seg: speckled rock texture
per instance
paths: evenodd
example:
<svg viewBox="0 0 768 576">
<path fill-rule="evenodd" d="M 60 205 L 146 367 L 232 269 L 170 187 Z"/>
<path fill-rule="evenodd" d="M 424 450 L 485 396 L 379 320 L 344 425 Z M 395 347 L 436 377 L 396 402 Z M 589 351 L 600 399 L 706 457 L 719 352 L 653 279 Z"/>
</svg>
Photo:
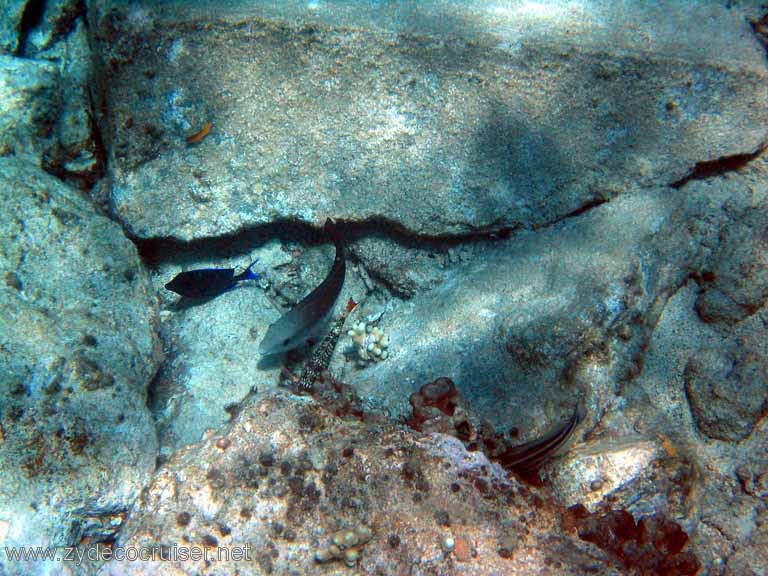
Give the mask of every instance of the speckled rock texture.
<svg viewBox="0 0 768 576">
<path fill-rule="evenodd" d="M 744 319 L 763 307 L 768 297 L 768 203 L 762 202 L 736 211 L 733 215 L 734 225 L 728 228 L 722 241 L 722 247 L 717 259 L 710 270 L 705 271 L 703 281 L 704 290 L 697 300 L 697 310 L 704 321 L 734 323 Z"/>
<path fill-rule="evenodd" d="M 154 470 L 157 447 L 153 423 L 146 405 L 146 388 L 159 361 L 155 294 L 134 248 L 116 224 L 98 213 L 85 197 L 33 165 L 5 157 L 0 162 L 0 323 L 0 538 L 5 546 L 73 546 L 90 537 L 102 541 L 117 532 L 127 510 Z M 10 562 L 4 554 L 0 560 L 0 572 L 11 575 L 36 574 L 42 567 Z"/>
<path fill-rule="evenodd" d="M 3 16 L 0 20 L 0 52 L 13 54 L 17 52 L 20 40 L 19 35 L 23 13 L 28 0 L 0 0 L 0 12 Z"/>
<path fill-rule="evenodd" d="M 768 467 L 768 421 L 764 416 L 768 316 L 763 306 L 739 321 L 712 322 L 703 320 L 700 311 L 701 296 L 710 289 L 713 279 L 707 275 L 697 275 L 698 282 L 691 280 L 670 298 L 661 314 L 643 358 L 643 368 L 636 378 L 622 385 L 622 410 L 600 424 L 620 439 L 630 432 L 656 436 L 667 449 L 693 464 L 692 484 L 684 500 L 689 511 L 682 513 L 704 565 L 704 573 L 716 575 L 760 575 L 767 564 L 765 527 L 768 523 L 768 509 L 761 497 Z M 764 209 L 768 190 L 765 180 L 767 159 L 761 157 L 739 171 L 688 184 L 684 189 L 689 194 L 703 194 L 721 209 L 717 218 L 713 213 L 700 221 L 701 229 L 714 227 L 715 235 L 703 243 L 714 248 L 705 270 L 712 270 L 724 252 L 737 253 L 739 246 L 759 239 L 749 239 L 743 231 L 751 221 L 740 216 Z M 737 241 L 735 246 L 729 243 L 725 238 Z M 620 420 L 628 419 L 622 428 Z"/>
<path fill-rule="evenodd" d="M 250 562 L 212 562 L 208 569 L 246 575 L 277 574 L 433 574 L 512 575 L 556 573 L 578 575 L 597 570 L 602 574 L 621 574 L 620 568 L 601 550 L 581 541 L 561 524 L 565 509 L 544 492 L 535 493 L 491 463 L 480 453 L 468 453 L 457 439 L 438 434 L 419 437 L 400 426 L 340 420 L 315 404 L 278 392 L 245 407 L 232 425 L 177 453 L 159 472 L 136 506 L 118 540 L 117 546 L 145 546 L 170 552 L 175 545 L 204 548 L 215 554 L 217 549 L 250 546 Z M 317 550 L 326 547 L 334 531 L 367 526 L 373 537 L 361 550 L 360 560 L 347 569 L 342 561 L 319 564 L 314 558 Z M 207 569 L 204 561 L 170 562 L 106 563 L 98 575 L 189 574 Z M 453 539 L 452 551 L 445 545 L 448 538 Z"/>
<path fill-rule="evenodd" d="M 42 7 L 42 12 L 37 15 L 37 20 L 26 36 L 25 55 L 39 57 L 78 27 L 83 25 L 83 19 L 85 8 L 83 0 L 47 0 L 43 3 L 38 3 L 38 11 Z"/>
<path fill-rule="evenodd" d="M 566 1 L 547 4 L 548 18 L 535 17 L 522 1 L 504 9 L 484 0 L 467 5 L 445 2 L 420 2 L 417 14 L 368 6 L 351 15 L 341 2 L 318 3 L 315 9 L 289 1 L 276 12 L 267 5 L 206 8 L 206 2 L 161 7 L 118 3 L 89 11 L 95 41 L 104 64 L 107 114 L 103 118 L 110 147 L 110 199 L 114 212 L 138 238 L 171 237 L 186 241 L 230 233 L 283 219 L 321 225 L 327 216 L 357 222 L 384 221 L 416 234 L 440 235 L 534 227 L 549 224 L 625 192 L 629 186 L 670 184 L 688 175 L 699 162 L 754 152 L 766 137 L 766 70 L 764 54 L 743 17 L 714 3 L 665 2 L 663 7 L 626 2 L 619 11 L 610 2 L 590 1 L 574 12 Z M 210 123 L 210 133 L 198 142 L 187 141 Z"/>
<path fill-rule="evenodd" d="M 60 79 L 58 68 L 50 62 L 29 60 L 0 54 L 0 155 L 7 156 L 11 154 L 40 161 L 54 146 L 53 139 L 56 121 L 59 111 L 59 95 L 58 86 Z"/>
<path fill-rule="evenodd" d="M 751 350 L 718 348 L 699 350 L 687 363 L 684 374 L 687 394 L 698 429 L 707 436 L 723 440 L 738 441 L 750 434 L 758 420 L 768 412 L 768 360 Z"/>
<path fill-rule="evenodd" d="M 23 565 L 0 564 L 0 573 L 129 574 L 527 574 L 689 574 L 697 563 L 711 576 L 762 576 L 768 561 L 768 339 L 766 335 L 768 192 L 766 53 L 768 19 L 758 1 L 568 1 L 276 2 L 53 0 L 34 4 L 22 27 L 7 3 L 0 73 L 0 359 L 0 543 L 142 546 L 162 554 L 193 545 L 214 554 L 219 547 L 250 546 L 250 560 Z M 380 328 L 389 340 L 386 359 L 365 364 L 348 335 L 340 339 L 331 368 L 310 400 L 277 389 L 283 366 L 298 374 L 311 351 L 259 359 L 258 344 L 270 324 L 324 279 L 333 257 L 333 245 L 319 227 L 333 216 L 348 245 L 347 277 L 338 308 L 351 297 L 360 303 L 348 321 Z M 578 401 L 587 409 L 568 450 L 524 482 L 488 461 L 497 447 L 535 439 L 566 421 Z M 183 302 L 163 287 L 179 272 L 196 268 L 244 266 L 255 260 L 260 277 L 205 302 Z M 441 376 L 454 382 L 461 402 L 446 412 L 410 395 Z M 350 556 L 330 541 L 340 529 L 372 536 Z"/>
<path fill-rule="evenodd" d="M 83 189 L 90 189 L 104 172 L 104 154 L 99 131 L 93 120 L 94 84 L 92 55 L 86 32 L 83 3 L 76 0 L 60 0 L 45 3 L 45 10 L 38 14 L 38 19 L 28 23 L 23 36 L 23 45 L 12 55 L 0 55 L 0 156 L 14 155 L 37 163 L 47 171 Z"/>
<path fill-rule="evenodd" d="M 594 382 L 587 383 L 582 391 L 571 375 L 578 360 L 603 355 L 605 363 L 615 366 L 617 379 L 637 371 L 635 354 L 648 339 L 648 326 L 669 293 L 681 284 L 704 252 L 696 235 L 680 224 L 707 200 L 663 189 L 626 195 L 560 225 L 486 247 L 485 257 L 453 267 L 439 286 L 391 309 L 379 324 L 390 336 L 389 359 L 363 370 L 345 372 L 344 379 L 352 382 L 363 395 L 375 398 L 388 407 L 406 412 L 408 396 L 423 383 L 448 374 L 479 414 L 499 426 L 515 425 L 538 432 L 571 413 L 577 397 L 586 393 L 602 411 L 606 398 Z"/>
</svg>

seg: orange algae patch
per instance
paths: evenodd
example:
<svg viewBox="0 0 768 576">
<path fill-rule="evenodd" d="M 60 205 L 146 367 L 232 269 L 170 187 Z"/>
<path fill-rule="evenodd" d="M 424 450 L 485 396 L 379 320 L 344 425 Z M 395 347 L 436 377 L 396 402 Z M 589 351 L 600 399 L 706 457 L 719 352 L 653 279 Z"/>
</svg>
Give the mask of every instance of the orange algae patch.
<svg viewBox="0 0 768 576">
<path fill-rule="evenodd" d="M 466 538 L 462 537 L 459 537 L 455 539 L 454 555 L 457 561 L 462 562 L 466 562 L 472 559 L 472 546 L 470 541 Z"/>
<path fill-rule="evenodd" d="M 186 138 L 186 142 L 189 144 L 193 144 L 201 142 L 211 131 L 213 126 L 212 122 L 207 122 L 199 131 L 191 135 Z"/>
<path fill-rule="evenodd" d="M 677 450 L 670 439 L 665 435 L 661 433 L 658 433 L 657 436 L 661 442 L 664 449 L 669 457 L 673 458 L 677 456 Z"/>
</svg>

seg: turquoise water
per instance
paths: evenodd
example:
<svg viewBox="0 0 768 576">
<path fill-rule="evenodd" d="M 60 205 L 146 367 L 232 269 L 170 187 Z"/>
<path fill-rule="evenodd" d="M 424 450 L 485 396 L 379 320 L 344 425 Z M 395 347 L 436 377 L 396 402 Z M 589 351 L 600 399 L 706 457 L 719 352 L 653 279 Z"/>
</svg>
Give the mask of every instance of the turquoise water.
<svg viewBox="0 0 768 576">
<path fill-rule="evenodd" d="M 0 574 L 76 574 L 761 574 L 765 570 L 768 382 L 765 251 L 767 234 L 765 13 L 758 3 L 714 1 L 230 2 L 93 2 L 4 2 L 0 39 Z M 177 556 L 180 548 L 240 554 L 214 561 Z M 163 554 L 148 561 L 106 557 L 116 550 Z M 18 556 L 51 553 L 60 560 Z"/>
</svg>

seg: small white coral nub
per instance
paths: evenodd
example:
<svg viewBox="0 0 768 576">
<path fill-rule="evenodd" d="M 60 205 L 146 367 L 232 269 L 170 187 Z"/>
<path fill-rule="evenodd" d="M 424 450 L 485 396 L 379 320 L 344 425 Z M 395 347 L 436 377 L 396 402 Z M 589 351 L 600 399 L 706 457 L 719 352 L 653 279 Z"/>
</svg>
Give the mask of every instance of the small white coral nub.
<svg viewBox="0 0 768 576">
<path fill-rule="evenodd" d="M 343 558 L 348 567 L 354 568 L 360 559 L 362 549 L 372 537 L 373 533 L 370 528 L 361 525 L 351 529 L 339 531 L 333 534 L 327 546 L 316 549 L 315 556 L 315 560 L 319 563 L 324 563 Z"/>
<path fill-rule="evenodd" d="M 348 335 L 352 338 L 355 344 L 358 356 L 358 365 L 363 366 L 370 362 L 375 362 L 384 360 L 388 357 L 389 337 L 379 327 L 363 322 L 359 322 L 348 331 Z"/>
</svg>

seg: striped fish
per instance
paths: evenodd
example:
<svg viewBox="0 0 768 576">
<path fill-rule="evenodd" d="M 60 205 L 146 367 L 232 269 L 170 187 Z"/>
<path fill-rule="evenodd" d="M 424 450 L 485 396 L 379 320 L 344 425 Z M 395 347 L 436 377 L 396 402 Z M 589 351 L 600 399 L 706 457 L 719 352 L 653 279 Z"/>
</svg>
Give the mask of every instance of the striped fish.
<svg viewBox="0 0 768 576">
<path fill-rule="evenodd" d="M 498 456 L 499 462 L 505 467 L 520 474 L 529 474 L 537 470 L 556 456 L 567 443 L 576 428 L 584 420 L 585 412 L 583 405 L 579 403 L 570 419 L 552 432 L 540 438 L 515 446 L 508 448 Z"/>
<path fill-rule="evenodd" d="M 315 382 L 328 367 L 338 340 L 343 330 L 344 323 L 351 312 L 358 304 L 351 299 L 348 302 L 345 310 L 336 321 L 329 332 L 313 352 L 303 369 L 298 381 L 298 389 L 304 391 L 311 392 Z"/>
</svg>

